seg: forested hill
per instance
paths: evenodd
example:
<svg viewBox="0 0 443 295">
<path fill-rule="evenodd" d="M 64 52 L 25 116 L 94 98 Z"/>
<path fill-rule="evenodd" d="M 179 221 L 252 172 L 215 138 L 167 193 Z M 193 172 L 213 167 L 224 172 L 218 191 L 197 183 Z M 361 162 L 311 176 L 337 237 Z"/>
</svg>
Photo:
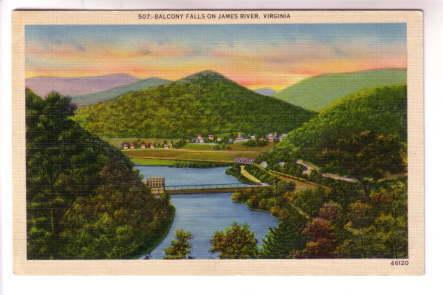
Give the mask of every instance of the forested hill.
<svg viewBox="0 0 443 295">
<path fill-rule="evenodd" d="M 127 85 L 116 87 L 111 89 L 93 93 L 73 97 L 72 102 L 79 106 L 92 104 L 108 100 L 130 91 L 135 91 L 143 89 L 157 86 L 165 84 L 171 81 L 162 79 L 153 77 L 146 79 L 137 81 L 133 83 Z"/>
<path fill-rule="evenodd" d="M 153 245 L 166 230 L 172 218 L 173 210 L 167 199 L 157 199 L 152 196 L 129 160 L 118 150 L 81 128 L 75 121 L 71 120 L 75 107 L 70 103 L 70 99 L 52 92 L 44 101 L 28 89 L 26 95 L 27 213 L 27 259 L 97 259 L 128 258 Z"/>
<path fill-rule="evenodd" d="M 372 70 L 346 73 L 328 74 L 312 77 L 301 81 L 278 92 L 274 96 L 298 106 L 315 111 L 319 111 L 342 97 L 356 92 L 365 89 L 406 83 L 406 70 L 402 69 L 382 69 L 380 70 Z"/>
<path fill-rule="evenodd" d="M 241 86 L 217 73 L 210 71 L 203 71 L 180 80 L 153 88 L 127 93 L 108 101 L 80 108 L 75 117 L 83 127 L 95 134 L 103 136 L 114 137 L 180 137 L 198 134 L 237 132 L 260 134 L 271 132 L 287 132 L 299 126 L 313 116 L 312 112 L 271 97 L 261 95 Z"/>
<path fill-rule="evenodd" d="M 323 111 L 299 128 L 289 133 L 287 141 L 282 143 L 281 148 L 289 144 L 296 149 L 299 157 L 313 162 L 327 169 L 337 172 L 358 177 L 371 177 L 375 178 L 383 176 L 386 172 L 399 173 L 405 167 L 407 134 L 407 97 L 406 86 L 392 86 L 362 91 L 342 99 L 332 106 Z"/>
</svg>

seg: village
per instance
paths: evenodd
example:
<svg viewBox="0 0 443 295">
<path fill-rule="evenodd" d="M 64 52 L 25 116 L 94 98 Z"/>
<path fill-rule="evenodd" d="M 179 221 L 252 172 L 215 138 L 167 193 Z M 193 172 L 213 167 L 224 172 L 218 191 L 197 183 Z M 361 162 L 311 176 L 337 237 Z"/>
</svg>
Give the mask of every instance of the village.
<svg viewBox="0 0 443 295">
<path fill-rule="evenodd" d="M 239 131 L 236 136 L 217 136 L 213 134 L 201 135 L 203 134 L 198 134 L 192 138 L 176 140 L 163 140 L 163 142 L 151 142 L 139 139 L 129 142 L 126 141 L 121 143 L 121 150 L 148 149 L 179 149 L 185 147 L 186 144 L 198 144 L 213 145 L 215 150 L 222 149 L 230 149 L 229 145 L 236 144 L 242 144 L 246 146 L 265 146 L 269 144 L 276 143 L 281 141 L 289 135 L 285 133 L 281 134 L 274 132 L 268 134 L 264 136 L 250 135 L 245 135 Z"/>
</svg>

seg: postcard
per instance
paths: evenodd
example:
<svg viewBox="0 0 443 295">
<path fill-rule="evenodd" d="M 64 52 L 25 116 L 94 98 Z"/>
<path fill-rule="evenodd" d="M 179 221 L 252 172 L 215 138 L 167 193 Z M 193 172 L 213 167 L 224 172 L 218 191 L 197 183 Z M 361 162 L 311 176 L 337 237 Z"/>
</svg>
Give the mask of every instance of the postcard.
<svg viewBox="0 0 443 295">
<path fill-rule="evenodd" d="M 14 200 L 14 270 L 16 274 L 49 275 L 71 274 L 166 275 L 383 275 L 424 274 L 423 50 L 422 11 L 182 10 L 106 11 L 17 10 L 13 14 Z"/>
</svg>

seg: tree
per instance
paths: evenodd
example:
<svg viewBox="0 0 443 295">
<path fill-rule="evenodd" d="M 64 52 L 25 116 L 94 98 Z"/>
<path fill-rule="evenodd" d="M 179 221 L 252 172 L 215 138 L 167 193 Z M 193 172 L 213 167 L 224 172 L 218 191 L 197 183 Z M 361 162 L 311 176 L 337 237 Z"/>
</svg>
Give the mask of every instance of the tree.
<svg viewBox="0 0 443 295">
<path fill-rule="evenodd" d="M 211 247 L 210 251 L 213 253 L 219 252 L 220 253 L 219 257 L 223 259 L 239 259 L 256 258 L 258 250 L 257 245 L 257 241 L 253 232 L 252 232 L 247 224 L 241 225 L 237 223 L 233 223 L 230 227 L 228 227 L 223 231 L 216 231 L 211 240 Z"/>
<path fill-rule="evenodd" d="M 336 222 L 342 218 L 343 210 L 342 206 L 339 204 L 333 201 L 329 201 L 325 203 L 324 203 L 320 209 L 319 212 L 319 217 L 326 219 L 332 222 Z"/>
<path fill-rule="evenodd" d="M 277 227 L 271 228 L 264 239 L 262 248 L 260 252 L 260 258 L 268 258 L 279 259 L 290 258 L 292 253 L 303 248 L 305 244 L 305 237 L 301 234 L 306 221 L 305 218 L 294 212 L 294 214 L 289 218 L 280 221 Z"/>
<path fill-rule="evenodd" d="M 191 251 L 191 245 L 190 241 L 192 238 L 192 234 L 189 232 L 180 229 L 175 231 L 176 238 L 172 241 L 170 246 L 165 249 L 164 252 L 165 254 L 164 259 L 185 259 L 189 258 L 189 255 Z"/>
<path fill-rule="evenodd" d="M 313 258 L 328 258 L 333 257 L 335 248 L 336 239 L 331 222 L 325 219 L 321 218 L 314 218 L 305 228 L 302 233 L 307 237 L 308 241 L 306 244 L 305 248 L 302 252 L 302 257 Z"/>
<path fill-rule="evenodd" d="M 364 131 L 346 138 L 342 138 L 335 142 L 333 147 L 325 149 L 323 153 L 325 158 L 327 158 L 331 161 L 330 168 L 345 171 L 359 180 L 365 193 L 365 197 L 369 197 L 369 184 L 371 180 L 377 180 L 385 176 L 387 172 L 392 173 L 398 173 L 403 171 L 405 167 L 402 155 L 403 145 L 396 136 L 389 134 L 379 134 L 369 131 Z"/>
<path fill-rule="evenodd" d="M 173 208 L 167 200 L 154 198 L 143 183 L 138 172 L 133 169 L 133 165 L 128 158 L 117 149 L 81 128 L 72 118 L 75 108 L 70 102 L 70 98 L 54 93 L 49 94 L 44 101 L 27 88 L 26 93 L 26 127 L 27 245 L 27 258 L 32 259 L 107 259 L 132 257 L 142 250 L 151 246 L 167 229 L 172 219 Z"/>
<path fill-rule="evenodd" d="M 374 219 L 373 209 L 371 205 L 366 203 L 359 200 L 348 206 L 348 213 L 351 223 L 352 221 L 352 226 L 358 228 L 365 227 L 372 223 Z"/>
</svg>

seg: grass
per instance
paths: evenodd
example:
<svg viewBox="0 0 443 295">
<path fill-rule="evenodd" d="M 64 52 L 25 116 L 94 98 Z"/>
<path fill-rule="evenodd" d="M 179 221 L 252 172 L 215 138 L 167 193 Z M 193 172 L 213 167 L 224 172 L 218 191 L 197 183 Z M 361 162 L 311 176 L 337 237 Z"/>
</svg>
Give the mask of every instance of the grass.
<svg viewBox="0 0 443 295">
<path fill-rule="evenodd" d="M 183 148 L 183 149 L 200 150 L 214 150 L 215 144 L 206 143 L 202 144 L 194 143 L 187 143 Z"/>
<path fill-rule="evenodd" d="M 124 152 L 128 157 L 136 159 L 164 159 L 174 161 L 174 160 L 191 161 L 202 161 L 217 162 L 230 163 L 234 162 L 234 158 L 241 157 L 256 158 L 260 152 L 254 151 L 229 151 L 225 150 L 217 151 L 211 150 L 203 151 L 205 150 L 200 151 L 184 149 L 172 149 L 168 150 L 156 149 L 148 149 L 146 150 L 125 150 Z"/>
<path fill-rule="evenodd" d="M 267 145 L 262 147 L 254 147 L 246 146 L 242 143 L 233 143 L 235 144 L 230 144 L 226 146 L 230 149 L 225 150 L 228 151 L 250 151 L 261 152 L 265 152 L 271 149 L 274 145 L 273 143 Z M 214 150 L 215 144 L 204 143 L 204 144 L 191 143 L 187 143 L 183 148 L 184 149 L 197 150 Z"/>
<path fill-rule="evenodd" d="M 156 166 L 173 166 L 179 162 L 181 162 L 182 161 L 163 159 L 158 159 L 138 158 L 132 158 L 131 156 L 130 160 L 136 165 Z"/>
</svg>

